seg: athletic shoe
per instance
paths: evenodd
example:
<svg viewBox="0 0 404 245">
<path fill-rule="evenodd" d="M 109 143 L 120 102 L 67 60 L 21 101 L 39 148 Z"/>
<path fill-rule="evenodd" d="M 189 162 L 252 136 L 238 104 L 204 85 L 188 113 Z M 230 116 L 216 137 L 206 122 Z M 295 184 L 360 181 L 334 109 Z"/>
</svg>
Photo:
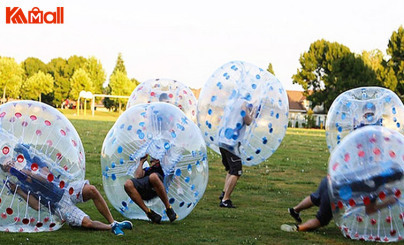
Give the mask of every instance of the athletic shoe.
<svg viewBox="0 0 404 245">
<path fill-rule="evenodd" d="M 170 205 L 170 208 L 166 209 L 166 213 L 170 221 L 171 222 L 175 221 L 178 217 L 178 216 L 172 208 Z"/>
<path fill-rule="evenodd" d="M 298 224 L 302 223 L 302 219 L 300 218 L 300 214 L 297 212 L 292 208 L 288 208 L 288 211 L 291 216 L 296 220 L 296 222 L 300 223 Z"/>
<path fill-rule="evenodd" d="M 222 200 L 224 196 L 225 192 L 223 190 L 221 194 L 219 197 L 220 200 Z"/>
<path fill-rule="evenodd" d="M 231 208 L 237 208 L 231 203 L 233 202 L 229 199 L 230 200 L 221 201 L 220 203 L 220 207 Z"/>
<path fill-rule="evenodd" d="M 114 234 L 118 236 L 120 236 L 124 235 L 124 233 L 119 226 L 117 222 L 115 222 L 112 227 L 112 229 L 111 229 Z"/>
<path fill-rule="evenodd" d="M 161 219 L 162 217 L 158 214 L 153 211 L 154 210 L 149 209 L 149 213 L 148 211 L 147 216 L 153 223 L 158 223 L 158 225 L 161 221 Z"/>
<path fill-rule="evenodd" d="M 121 222 L 116 222 L 118 226 L 121 230 L 125 229 L 132 230 L 133 226 L 131 222 L 126 220 Z"/>
<path fill-rule="evenodd" d="M 288 232 L 297 232 L 298 230 L 298 226 L 296 225 L 292 225 L 284 224 L 282 225 L 281 226 L 281 230 Z"/>
</svg>

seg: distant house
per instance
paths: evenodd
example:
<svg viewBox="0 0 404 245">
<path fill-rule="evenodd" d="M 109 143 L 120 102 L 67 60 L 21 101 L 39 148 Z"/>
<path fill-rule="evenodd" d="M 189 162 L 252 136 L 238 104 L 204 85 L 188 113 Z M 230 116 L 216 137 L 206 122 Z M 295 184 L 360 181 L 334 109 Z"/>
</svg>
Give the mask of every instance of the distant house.
<svg viewBox="0 0 404 245">
<path fill-rule="evenodd" d="M 200 95 L 201 88 L 195 89 L 194 88 L 190 88 L 194 95 L 197 100 L 199 97 L 199 93 Z"/>
<path fill-rule="evenodd" d="M 289 121 L 291 122 L 291 126 L 294 127 L 299 126 L 297 127 L 302 127 L 303 123 L 307 123 L 305 117 L 308 113 L 311 107 L 312 103 L 311 101 L 307 100 L 306 96 L 304 95 L 302 91 L 287 90 L 288 99 L 289 105 Z M 315 127 L 324 128 L 326 117 L 323 106 L 315 106 L 312 110 L 315 123 Z"/>
</svg>

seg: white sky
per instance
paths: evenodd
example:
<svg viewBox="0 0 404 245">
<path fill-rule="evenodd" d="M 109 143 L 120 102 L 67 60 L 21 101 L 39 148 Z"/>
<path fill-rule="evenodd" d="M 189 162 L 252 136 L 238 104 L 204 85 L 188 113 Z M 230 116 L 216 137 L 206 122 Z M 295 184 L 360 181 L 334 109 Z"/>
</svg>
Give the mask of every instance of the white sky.
<svg viewBox="0 0 404 245">
<path fill-rule="evenodd" d="M 0 4 L 0 56 L 14 57 L 19 63 L 29 57 L 37 57 L 46 63 L 57 57 L 68 58 L 72 55 L 94 56 L 101 61 L 107 74 L 108 79 L 115 65 L 118 53 L 121 52 L 130 78 L 135 78 L 141 82 L 153 78 L 168 78 L 175 79 L 193 88 L 200 88 L 214 71 L 222 65 L 232 60 L 240 60 L 252 63 L 266 70 L 271 61 L 277 78 L 282 82 L 286 89 L 300 89 L 299 85 L 292 85 L 292 76 L 300 67 L 298 59 L 302 53 L 307 51 L 311 43 L 322 38 L 329 41 L 335 41 L 347 46 L 355 53 L 360 53 L 364 50 L 380 49 L 385 53 L 391 34 L 404 24 L 404 0 L 341 0 L 337 1 L 317 0 L 292 1 L 284 0 L 206 0 L 202 1 L 184 0 L 13 0 L 2 0 Z M 5 24 L 5 7 L 21 7 L 25 14 L 35 6 L 44 11 L 56 11 L 56 6 L 65 7 L 65 25 L 27 25 Z"/>
</svg>

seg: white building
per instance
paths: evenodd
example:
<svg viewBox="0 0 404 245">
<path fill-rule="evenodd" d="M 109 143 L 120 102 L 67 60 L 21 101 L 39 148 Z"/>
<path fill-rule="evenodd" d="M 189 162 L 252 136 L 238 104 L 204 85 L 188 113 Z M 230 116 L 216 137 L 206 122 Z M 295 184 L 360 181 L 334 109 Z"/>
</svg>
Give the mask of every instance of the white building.
<svg viewBox="0 0 404 245">
<path fill-rule="evenodd" d="M 307 123 L 305 116 L 307 116 L 309 111 L 311 107 L 312 102 L 306 99 L 303 91 L 287 90 L 288 99 L 289 103 L 289 123 L 291 127 L 297 127 L 295 126 L 302 127 Z M 326 117 L 323 106 L 316 106 L 313 110 L 313 115 L 315 122 L 315 126 L 319 128 L 324 128 Z"/>
</svg>

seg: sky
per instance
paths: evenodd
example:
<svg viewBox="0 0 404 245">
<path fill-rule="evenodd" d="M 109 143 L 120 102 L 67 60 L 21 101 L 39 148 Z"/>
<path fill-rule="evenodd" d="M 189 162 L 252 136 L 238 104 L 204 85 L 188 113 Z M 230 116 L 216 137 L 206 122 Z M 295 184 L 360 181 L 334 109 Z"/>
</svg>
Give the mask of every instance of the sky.
<svg viewBox="0 0 404 245">
<path fill-rule="evenodd" d="M 341 0 L 337 1 L 319 0 L 292 1 L 288 0 L 277 1 L 267 0 L 206 0 L 202 1 L 186 0 L 52 0 L 2 0 L 0 4 L 0 56 L 14 57 L 18 63 L 29 57 L 36 57 L 47 63 L 53 58 L 61 57 L 66 59 L 73 55 L 88 57 L 95 56 L 103 65 L 108 79 L 116 63 L 118 52 L 122 54 L 129 78 L 135 78 L 140 82 L 156 78 L 165 78 L 177 80 L 192 88 L 201 88 L 213 72 L 225 63 L 235 60 L 246 61 L 264 69 L 272 62 L 275 75 L 287 90 L 302 90 L 300 86 L 292 83 L 292 77 L 300 67 L 299 60 L 300 55 L 307 51 L 311 43 L 321 39 L 342 44 L 358 54 L 365 50 L 379 49 L 386 55 L 387 44 L 393 32 L 404 24 L 404 1 L 400 0 Z M 64 7 L 64 24 L 6 24 L 6 7 L 20 7 L 26 15 L 34 6 L 45 12 L 56 11 L 56 7 Z"/>
</svg>

